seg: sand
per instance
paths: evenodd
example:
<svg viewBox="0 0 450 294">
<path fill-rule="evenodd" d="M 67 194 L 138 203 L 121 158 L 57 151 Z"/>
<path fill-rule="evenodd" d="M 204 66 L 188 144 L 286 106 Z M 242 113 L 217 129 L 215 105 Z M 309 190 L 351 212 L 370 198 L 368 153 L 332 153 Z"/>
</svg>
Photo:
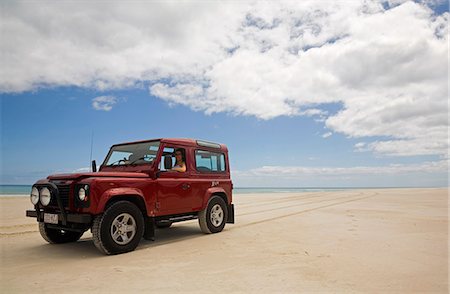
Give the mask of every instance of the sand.
<svg viewBox="0 0 450 294">
<path fill-rule="evenodd" d="M 142 240 L 135 252 L 114 256 L 104 256 L 95 247 L 88 231 L 79 242 L 60 245 L 49 245 L 38 234 L 36 220 L 24 217 L 26 208 L 32 208 L 28 198 L 12 197 L 0 197 L 1 293 L 29 293 L 84 292 L 105 293 L 172 292 L 219 293 L 233 292 L 250 293 L 325 292 L 341 293 L 356 292 L 382 293 L 386 292 L 399 293 L 421 292 L 448 293 L 448 189 L 373 189 L 329 192 L 264 194 L 235 194 L 236 224 L 226 226 L 222 233 L 210 235 L 202 234 L 196 221 L 175 224 L 171 228 L 157 231 L 156 242 Z"/>
</svg>

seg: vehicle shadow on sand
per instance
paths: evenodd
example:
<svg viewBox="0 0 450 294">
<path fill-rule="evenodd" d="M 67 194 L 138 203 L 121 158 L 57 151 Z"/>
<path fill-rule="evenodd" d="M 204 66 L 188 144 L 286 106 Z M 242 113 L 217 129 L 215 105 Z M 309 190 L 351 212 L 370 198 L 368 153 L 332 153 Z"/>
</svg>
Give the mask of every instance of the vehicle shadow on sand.
<svg viewBox="0 0 450 294">
<path fill-rule="evenodd" d="M 180 242 L 186 240 L 201 237 L 206 235 L 200 230 L 197 221 L 191 221 L 190 223 L 186 222 L 182 224 L 177 224 L 173 225 L 169 228 L 161 229 L 157 229 L 155 232 L 155 240 L 153 241 L 142 239 L 140 244 L 136 250 L 142 249 L 164 245 L 176 242 Z"/>
<path fill-rule="evenodd" d="M 29 254 L 45 254 L 45 258 L 58 260 L 65 259 L 69 259 L 92 258 L 105 256 L 95 246 L 90 232 L 88 230 L 79 241 L 73 243 L 59 244 L 50 244 L 44 243 L 40 246 L 29 247 L 28 250 L 33 251 Z M 146 240 L 142 238 L 138 246 L 135 250 L 136 251 L 164 245 L 176 242 L 180 242 L 191 239 L 206 236 L 201 231 L 196 221 L 182 223 L 173 225 L 169 228 L 161 229 L 156 229 L 155 234 L 155 241 Z"/>
</svg>

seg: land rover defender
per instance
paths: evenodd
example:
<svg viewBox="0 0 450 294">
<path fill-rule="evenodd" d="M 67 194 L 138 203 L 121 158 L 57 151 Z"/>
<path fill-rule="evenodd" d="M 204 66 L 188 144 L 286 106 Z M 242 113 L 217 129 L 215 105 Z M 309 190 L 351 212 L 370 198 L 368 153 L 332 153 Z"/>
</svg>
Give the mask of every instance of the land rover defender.
<svg viewBox="0 0 450 294">
<path fill-rule="evenodd" d="M 232 202 L 232 185 L 227 147 L 221 144 L 191 139 L 172 139 L 164 138 L 113 145 L 97 172 L 94 160 L 92 172 L 50 175 L 45 179 L 39 180 L 33 186 L 29 197 L 35 209 L 26 211 L 26 216 L 37 218 L 40 234 L 48 242 L 54 244 L 78 241 L 86 230 L 91 229 L 95 246 L 105 254 L 117 254 L 132 251 L 137 247 L 142 237 L 149 240 L 154 240 L 156 228 L 167 228 L 176 222 L 198 219 L 201 231 L 208 234 L 221 232 L 226 223 L 234 223 L 234 206 Z M 186 171 L 182 172 L 171 169 L 176 164 L 175 151 L 182 153 Z"/>
</svg>

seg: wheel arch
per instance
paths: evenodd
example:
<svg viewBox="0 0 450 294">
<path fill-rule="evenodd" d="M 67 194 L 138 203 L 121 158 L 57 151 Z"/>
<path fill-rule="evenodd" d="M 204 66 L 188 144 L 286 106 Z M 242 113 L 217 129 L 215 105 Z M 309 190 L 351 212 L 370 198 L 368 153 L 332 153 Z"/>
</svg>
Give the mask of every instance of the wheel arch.
<svg viewBox="0 0 450 294">
<path fill-rule="evenodd" d="M 226 205 L 228 204 L 228 200 L 226 195 L 225 192 L 216 192 L 212 194 L 211 194 L 210 198 L 215 197 L 213 196 L 218 196 L 223 199 Z M 209 202 L 209 199 L 208 200 Z"/>
<path fill-rule="evenodd" d="M 132 194 L 126 194 L 124 195 L 116 195 L 112 197 L 105 203 L 104 210 L 105 210 L 113 204 L 120 201 L 127 201 L 132 203 L 137 206 L 142 213 L 145 218 L 147 215 L 147 211 L 144 199 L 138 195 Z"/>
<path fill-rule="evenodd" d="M 97 207 L 96 206 L 95 214 L 100 214 L 104 212 L 110 205 L 118 201 L 124 200 L 132 203 L 136 205 L 142 212 L 145 218 L 147 215 L 147 208 L 144 196 L 141 190 L 133 188 L 115 188 L 107 190 L 103 193 L 101 197 Z"/>
<path fill-rule="evenodd" d="M 226 205 L 229 205 L 230 203 L 230 202 L 225 191 L 221 188 L 219 187 L 215 187 L 217 188 L 212 188 L 208 189 L 203 200 L 203 204 L 201 210 L 205 209 L 209 201 L 213 196 L 217 196 L 223 199 Z"/>
</svg>

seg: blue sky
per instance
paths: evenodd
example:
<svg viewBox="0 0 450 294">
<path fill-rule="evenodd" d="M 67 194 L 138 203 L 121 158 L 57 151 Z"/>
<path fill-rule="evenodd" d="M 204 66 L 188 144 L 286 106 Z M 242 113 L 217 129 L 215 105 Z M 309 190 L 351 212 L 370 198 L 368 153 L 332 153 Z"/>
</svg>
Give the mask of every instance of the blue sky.
<svg viewBox="0 0 450 294">
<path fill-rule="evenodd" d="M 322 3 L 294 6 L 293 2 L 218 6 L 210 4 L 202 6 L 193 2 L 167 7 L 160 3 L 128 8 L 108 7 L 103 16 L 107 21 L 96 24 L 99 7 L 76 7 L 81 11 L 76 17 L 54 18 L 52 23 L 43 22 L 46 16 L 74 10 L 68 5 L 48 5 L 35 11 L 31 4 L 5 4 L 5 16 L 9 22 L 2 33 L 9 42 L 2 42 L 2 71 L 0 76 L 1 106 L 1 184 L 29 184 L 52 173 L 71 172 L 89 167 L 91 135 L 94 134 L 93 158 L 100 163 L 113 143 L 163 137 L 190 137 L 225 143 L 229 148 L 235 186 L 333 187 L 346 186 L 448 186 L 448 121 L 447 86 L 448 74 L 443 58 L 448 58 L 448 8 L 441 3 L 397 1 L 389 7 L 381 1 L 363 2 L 352 5 L 337 1 L 338 10 Z M 141 10 L 164 14 L 166 18 L 150 18 L 136 16 Z M 95 30 L 83 31 L 85 21 Z M 414 36 L 403 38 L 410 29 L 416 32 Z M 33 46 L 25 46 L 20 39 L 28 40 Z M 343 19 L 349 22 L 339 25 L 332 23 Z M 215 16 L 215 25 L 205 26 Z M 181 10 L 185 19 L 178 20 Z"/>
</svg>

